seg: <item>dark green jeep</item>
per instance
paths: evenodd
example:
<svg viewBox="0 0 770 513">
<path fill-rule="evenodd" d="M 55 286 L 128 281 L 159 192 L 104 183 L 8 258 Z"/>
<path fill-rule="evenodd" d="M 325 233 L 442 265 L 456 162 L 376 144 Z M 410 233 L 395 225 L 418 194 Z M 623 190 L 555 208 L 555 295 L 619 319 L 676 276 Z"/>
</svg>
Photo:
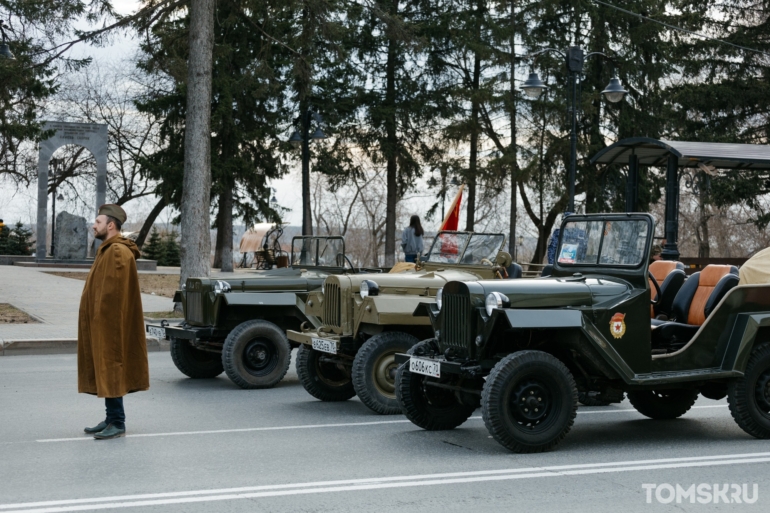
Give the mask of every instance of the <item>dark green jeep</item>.
<svg viewBox="0 0 770 513">
<path fill-rule="evenodd" d="M 579 392 L 595 391 L 608 401 L 619 401 L 624 391 L 638 412 L 655 419 L 674 419 L 686 413 L 700 394 L 713 399 L 728 398 L 730 410 L 739 427 L 757 438 L 770 438 L 770 285 L 738 285 L 737 269 L 730 266 L 710 266 L 686 279 L 675 294 L 669 320 L 651 319 L 651 289 L 660 287 L 655 279 L 648 279 L 648 263 L 654 220 L 644 213 L 569 216 L 562 224 L 557 257 L 551 277 L 529 280 L 450 282 L 443 288 L 441 303 L 420 305 L 414 315 L 430 315 L 436 336 L 413 347 L 407 354 L 398 355 L 397 397 L 405 415 L 421 428 L 432 430 L 450 429 L 462 424 L 479 405 L 488 431 L 500 444 L 516 452 L 537 452 L 553 448 L 566 436 L 576 416 Z"/>
<path fill-rule="evenodd" d="M 305 314 L 305 303 L 310 292 L 319 288 L 328 275 L 378 271 L 374 269 L 353 269 L 345 255 L 344 240 L 340 237 L 294 237 L 292 241 L 291 267 L 237 274 L 225 279 L 201 278 L 189 278 L 181 291 L 177 291 L 174 300 L 182 302 L 185 318 L 182 326 L 147 326 L 151 335 L 170 338 L 172 359 L 179 370 L 191 378 L 213 378 L 225 371 L 231 380 L 242 388 L 265 388 L 274 386 L 283 378 L 290 364 L 291 346 L 285 334 L 285 330 L 321 326 L 319 317 Z"/>
</svg>

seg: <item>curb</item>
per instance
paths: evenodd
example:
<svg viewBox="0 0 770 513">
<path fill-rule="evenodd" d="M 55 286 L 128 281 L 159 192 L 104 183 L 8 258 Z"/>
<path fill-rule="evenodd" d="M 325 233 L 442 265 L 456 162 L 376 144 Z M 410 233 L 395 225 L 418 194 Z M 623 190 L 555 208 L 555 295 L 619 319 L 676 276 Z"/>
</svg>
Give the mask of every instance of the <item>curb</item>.
<svg viewBox="0 0 770 513">
<path fill-rule="evenodd" d="M 77 354 L 77 339 L 64 339 L 52 338 L 50 339 L 10 339 L 0 340 L 0 356 L 40 355 L 63 354 Z M 170 351 L 170 344 L 168 340 L 162 340 L 152 337 L 146 337 L 147 350 L 149 352 Z"/>
</svg>

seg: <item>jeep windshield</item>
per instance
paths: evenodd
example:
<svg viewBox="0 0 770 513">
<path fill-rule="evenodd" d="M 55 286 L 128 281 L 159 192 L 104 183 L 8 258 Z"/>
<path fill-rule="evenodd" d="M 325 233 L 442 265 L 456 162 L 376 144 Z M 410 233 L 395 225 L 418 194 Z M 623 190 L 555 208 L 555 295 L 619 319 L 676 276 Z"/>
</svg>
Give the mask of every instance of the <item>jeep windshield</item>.
<svg viewBox="0 0 770 513">
<path fill-rule="evenodd" d="M 562 227 L 560 236 L 561 240 L 557 260 L 559 265 L 589 265 L 630 266 L 634 267 L 640 265 L 647 256 L 645 250 L 650 232 L 650 225 L 646 220 L 632 219 L 627 220 L 617 219 L 618 220 L 567 221 Z"/>
<path fill-rule="evenodd" d="M 506 238 L 501 234 L 474 234 L 462 232 L 440 232 L 436 237 L 425 260 L 432 263 L 478 265 L 492 265 Z"/>
<path fill-rule="evenodd" d="M 303 267 L 344 267 L 346 261 L 344 247 L 344 240 L 340 237 L 296 237 L 292 239 L 292 266 Z"/>
</svg>

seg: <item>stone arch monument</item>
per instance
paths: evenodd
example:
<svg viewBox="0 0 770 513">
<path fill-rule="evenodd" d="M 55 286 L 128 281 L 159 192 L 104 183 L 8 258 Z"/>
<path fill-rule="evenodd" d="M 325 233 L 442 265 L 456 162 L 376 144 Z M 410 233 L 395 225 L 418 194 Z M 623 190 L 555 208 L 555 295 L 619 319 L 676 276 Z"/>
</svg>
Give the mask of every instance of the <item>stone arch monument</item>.
<svg viewBox="0 0 770 513">
<path fill-rule="evenodd" d="M 108 133 L 106 124 L 97 124 L 62 122 L 45 122 L 43 129 L 56 131 L 52 137 L 40 142 L 39 149 L 38 174 L 38 201 L 37 224 L 36 259 L 43 260 L 46 256 L 48 190 L 47 192 L 49 163 L 55 151 L 64 145 L 73 144 L 82 146 L 89 150 L 95 157 L 97 169 L 96 182 L 96 201 L 94 214 L 106 199 L 106 178 L 108 147 Z M 95 242 L 95 249 L 100 241 Z"/>
</svg>

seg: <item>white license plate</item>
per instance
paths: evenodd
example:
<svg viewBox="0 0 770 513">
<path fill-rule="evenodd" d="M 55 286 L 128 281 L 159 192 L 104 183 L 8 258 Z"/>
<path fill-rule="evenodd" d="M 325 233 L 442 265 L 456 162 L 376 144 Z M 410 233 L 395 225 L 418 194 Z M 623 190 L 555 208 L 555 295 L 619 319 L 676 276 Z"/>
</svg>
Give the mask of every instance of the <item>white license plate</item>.
<svg viewBox="0 0 770 513">
<path fill-rule="evenodd" d="M 312 348 L 319 351 L 333 354 L 337 354 L 337 349 L 335 341 L 324 339 L 312 338 Z"/>
<path fill-rule="evenodd" d="M 148 332 L 150 335 L 159 339 L 165 339 L 166 335 L 165 328 L 161 328 L 153 326 L 148 326 Z"/>
<path fill-rule="evenodd" d="M 411 357 L 409 367 L 410 372 L 416 373 L 437 378 L 440 378 L 440 362 L 438 361 L 428 360 L 419 358 Z"/>
</svg>

